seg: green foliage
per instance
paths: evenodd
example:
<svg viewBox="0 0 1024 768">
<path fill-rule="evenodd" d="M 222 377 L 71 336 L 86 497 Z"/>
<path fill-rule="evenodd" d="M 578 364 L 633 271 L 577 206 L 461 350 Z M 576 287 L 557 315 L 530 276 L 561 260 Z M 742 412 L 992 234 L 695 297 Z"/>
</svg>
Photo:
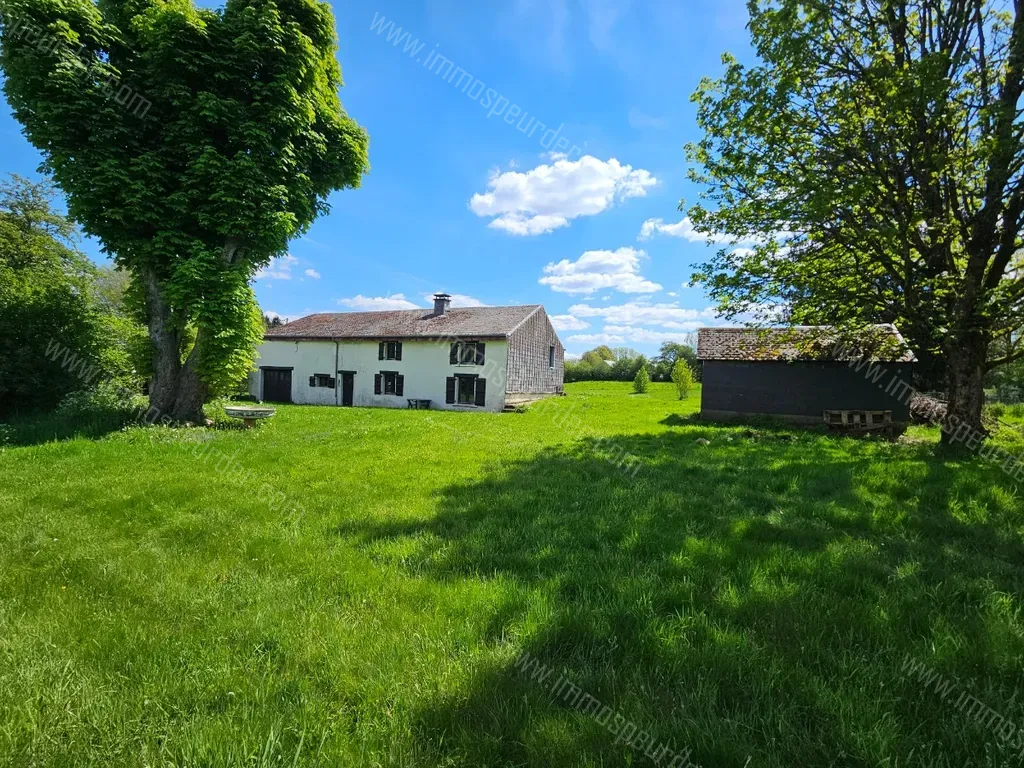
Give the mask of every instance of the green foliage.
<svg viewBox="0 0 1024 768">
<path fill-rule="evenodd" d="M 85 256 L 75 248 L 73 224 L 50 207 L 50 189 L 44 184 L 33 183 L 15 176 L 11 181 L 0 183 L 0 403 L 3 410 L 52 407 L 67 393 L 81 388 L 82 382 L 69 368 L 63 351 L 71 350 L 76 367 L 90 368 L 98 363 L 103 338 L 99 312 L 90 298 L 89 283 L 92 268 Z"/>
<path fill-rule="evenodd" d="M 671 379 L 674 383 L 680 400 L 685 399 L 688 395 L 690 390 L 694 384 L 694 379 L 690 365 L 687 360 L 681 358 L 676 360 L 671 371 Z"/>
<path fill-rule="evenodd" d="M 1010 6 L 983 1 L 952 7 L 944 0 L 866 4 L 853 0 L 811 5 L 799 0 L 769 0 L 749 4 L 754 65 L 726 56 L 724 76 L 703 80 L 693 96 L 704 138 L 687 149 L 696 168 L 690 176 L 704 188 L 703 202 L 688 209 L 695 228 L 729 242 L 696 271 L 694 281 L 708 290 L 728 317 L 745 311 L 763 319 L 781 318 L 800 324 L 841 324 L 855 327 L 874 322 L 896 322 L 921 361 L 917 371 L 931 387 L 941 387 L 949 366 L 951 410 L 958 413 L 966 395 L 978 396 L 986 346 L 994 337 L 1022 327 L 1024 271 L 1007 269 L 1020 245 L 1024 220 L 1024 131 L 1018 105 L 1024 79 L 1024 23 Z"/>
<path fill-rule="evenodd" d="M 670 342 L 663 342 L 658 355 L 653 359 L 652 381 L 667 381 L 672 380 L 672 372 L 677 361 L 682 359 L 690 366 L 693 379 L 699 382 L 701 368 L 693 344 Z"/>
<path fill-rule="evenodd" d="M 55 407 L 66 395 L 106 381 L 130 392 L 139 392 L 148 375 L 149 344 L 145 328 L 130 316 L 124 293 L 110 289 L 110 270 L 97 269 L 75 247 L 76 230 L 70 220 L 51 209 L 51 187 L 15 177 L 0 185 L 0 398 L 6 410 Z"/>
<path fill-rule="evenodd" d="M 632 381 L 641 366 L 647 362 L 645 357 L 634 350 L 625 347 L 612 350 L 604 346 L 583 353 L 579 361 L 566 360 L 564 375 L 566 382 L 583 381 Z"/>
<path fill-rule="evenodd" d="M 140 297 L 144 295 L 149 322 L 165 328 L 154 362 L 155 374 L 173 390 L 194 369 L 214 394 L 245 375 L 263 330 L 249 283 L 255 272 L 328 209 L 327 197 L 333 190 L 357 186 L 367 168 L 367 134 L 344 112 L 338 97 L 342 74 L 336 59 L 335 23 L 329 4 L 315 0 L 230 0 L 220 9 L 197 8 L 190 0 L 114 0 L 97 5 L 89 0 L 6 0 L 0 50 L 6 96 L 28 139 L 46 156 L 46 167 L 67 195 L 70 214 L 129 272 Z M 43 46 L 27 27 L 57 44 Z M 189 326 L 196 328 L 197 344 L 189 345 Z"/>
<path fill-rule="evenodd" d="M 73 422 L 111 415 L 119 415 L 121 423 L 126 423 L 131 419 L 146 413 L 147 405 L 144 397 L 125 389 L 112 380 L 100 380 L 95 385 L 66 395 L 55 410 L 54 415 L 58 418 Z"/>
<path fill-rule="evenodd" d="M 1005 415 L 1007 408 L 1004 404 L 996 402 L 998 403 L 992 403 L 985 406 L 985 414 L 992 419 L 1000 419 Z"/>
<path fill-rule="evenodd" d="M 651 382 L 649 372 L 646 364 L 642 364 L 635 376 L 633 380 L 633 389 L 634 393 L 641 394 L 647 393 Z"/>
<path fill-rule="evenodd" d="M 151 377 L 151 349 L 146 328 L 136 321 L 123 315 L 108 312 L 98 315 L 98 331 L 102 341 L 97 351 L 98 363 L 103 372 L 103 377 L 123 389 L 134 392 L 141 392 L 142 386 Z"/>
</svg>

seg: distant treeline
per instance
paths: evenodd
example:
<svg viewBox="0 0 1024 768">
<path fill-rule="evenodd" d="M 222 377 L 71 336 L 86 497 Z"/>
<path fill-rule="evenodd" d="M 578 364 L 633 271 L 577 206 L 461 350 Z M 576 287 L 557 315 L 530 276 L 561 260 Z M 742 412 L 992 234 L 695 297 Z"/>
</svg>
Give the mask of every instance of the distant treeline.
<svg viewBox="0 0 1024 768">
<path fill-rule="evenodd" d="M 603 345 L 584 353 L 579 360 L 565 360 L 565 381 L 632 381 L 641 367 L 646 365 L 652 381 L 666 382 L 671 380 L 671 370 L 677 359 L 685 360 L 693 372 L 695 382 L 700 380 L 700 367 L 693 345 L 674 342 L 666 342 L 661 345 L 658 356 L 649 358 L 633 349 L 625 347 L 613 348 Z"/>
</svg>

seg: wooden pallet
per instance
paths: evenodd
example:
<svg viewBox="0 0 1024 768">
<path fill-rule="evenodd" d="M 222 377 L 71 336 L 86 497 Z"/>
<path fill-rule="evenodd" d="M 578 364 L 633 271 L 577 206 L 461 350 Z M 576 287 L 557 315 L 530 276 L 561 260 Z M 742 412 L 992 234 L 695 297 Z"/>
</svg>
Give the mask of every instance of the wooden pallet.
<svg viewBox="0 0 1024 768">
<path fill-rule="evenodd" d="M 844 409 L 840 410 L 823 410 L 823 422 L 832 430 L 852 434 L 866 434 L 874 432 L 879 432 L 891 437 L 895 435 L 895 426 L 892 420 L 892 410 L 865 410 Z"/>
</svg>

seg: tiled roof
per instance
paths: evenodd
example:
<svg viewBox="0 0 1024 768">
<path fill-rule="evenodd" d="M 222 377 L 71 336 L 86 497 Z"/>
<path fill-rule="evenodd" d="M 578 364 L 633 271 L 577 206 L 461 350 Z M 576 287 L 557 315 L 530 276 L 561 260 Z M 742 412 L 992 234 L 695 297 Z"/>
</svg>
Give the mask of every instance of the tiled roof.
<svg viewBox="0 0 1024 768">
<path fill-rule="evenodd" d="M 313 314 L 267 330 L 264 337 L 269 340 L 279 339 L 402 338 L 475 337 L 487 338 L 504 337 L 529 316 L 540 309 L 542 305 L 524 305 L 520 306 L 459 308 L 449 309 L 443 316 L 434 316 L 431 309 Z"/>
<path fill-rule="evenodd" d="M 785 328 L 703 328 L 698 330 L 698 358 L 704 360 L 769 361 L 790 360 L 846 361 L 866 358 L 889 362 L 915 362 L 916 358 L 895 326 L 891 324 L 880 324 L 866 327 L 855 333 L 844 332 L 830 326 L 796 326 Z"/>
</svg>

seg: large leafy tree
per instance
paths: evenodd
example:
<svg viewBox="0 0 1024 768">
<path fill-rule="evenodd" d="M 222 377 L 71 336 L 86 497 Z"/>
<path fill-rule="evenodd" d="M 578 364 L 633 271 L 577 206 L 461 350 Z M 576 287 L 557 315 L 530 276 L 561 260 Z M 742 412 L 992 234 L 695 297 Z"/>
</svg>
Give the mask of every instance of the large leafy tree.
<svg viewBox="0 0 1024 768">
<path fill-rule="evenodd" d="M 30 141 L 45 154 L 45 168 L 68 195 L 70 213 L 133 276 L 144 299 L 153 354 L 152 407 L 181 422 L 199 419 L 209 394 L 228 388 L 248 371 L 264 326 L 249 283 L 257 269 L 286 251 L 287 243 L 327 210 L 326 198 L 332 190 L 357 186 L 367 168 L 367 135 L 342 109 L 337 93 L 342 82 L 330 5 L 316 0 L 229 0 L 221 10 L 197 9 L 190 0 L 3 0 L 0 62 L 6 75 L 5 92 Z"/>
<path fill-rule="evenodd" d="M 895 321 L 918 353 L 925 376 L 944 375 L 951 413 L 980 430 L 985 371 L 1017 359 L 1024 351 L 990 355 L 990 348 L 1020 327 L 1024 305 L 1024 274 L 1012 268 L 1024 218 L 1024 149 L 1020 103 L 1024 70 L 1024 2 L 996 6 L 984 0 L 750 0 L 750 30 L 758 61 L 748 67 L 727 56 L 723 78 L 703 81 L 693 97 L 705 138 L 688 149 L 705 196 L 689 213 L 697 228 L 740 246 L 723 248 L 695 274 L 730 315 L 782 304 L 793 322 L 849 325 Z"/>
</svg>

